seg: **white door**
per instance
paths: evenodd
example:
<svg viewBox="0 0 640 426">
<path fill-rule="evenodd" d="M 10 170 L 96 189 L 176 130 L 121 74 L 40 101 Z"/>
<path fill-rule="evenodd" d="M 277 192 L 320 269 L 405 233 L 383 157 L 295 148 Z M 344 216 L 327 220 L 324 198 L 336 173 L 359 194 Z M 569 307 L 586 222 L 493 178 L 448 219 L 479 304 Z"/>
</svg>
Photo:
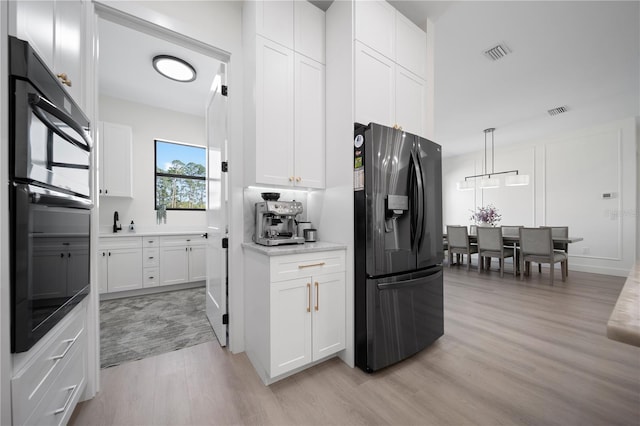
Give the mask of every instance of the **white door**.
<svg viewBox="0 0 640 426">
<path fill-rule="evenodd" d="M 295 53 L 295 147 L 294 151 L 295 163 L 295 185 L 311 188 L 324 188 L 325 184 L 325 66 L 302 55 Z"/>
<path fill-rule="evenodd" d="M 223 242 L 227 237 L 227 174 L 222 172 L 222 163 L 227 157 L 227 112 L 226 89 L 223 96 L 223 86 L 226 87 L 226 64 L 221 64 L 213 85 L 207 105 L 206 114 L 206 127 L 208 150 L 208 175 L 207 238 L 206 263 L 206 313 L 218 340 L 221 346 L 227 346 L 227 250 L 223 248 Z"/>
<path fill-rule="evenodd" d="M 264 302 L 270 304 L 270 325 L 269 323 L 271 353 L 270 374 L 272 378 L 309 363 L 312 359 L 312 350 L 311 321 L 313 309 L 313 290 L 311 277 L 308 277 L 274 283 L 270 285 L 270 300 Z"/>
</svg>

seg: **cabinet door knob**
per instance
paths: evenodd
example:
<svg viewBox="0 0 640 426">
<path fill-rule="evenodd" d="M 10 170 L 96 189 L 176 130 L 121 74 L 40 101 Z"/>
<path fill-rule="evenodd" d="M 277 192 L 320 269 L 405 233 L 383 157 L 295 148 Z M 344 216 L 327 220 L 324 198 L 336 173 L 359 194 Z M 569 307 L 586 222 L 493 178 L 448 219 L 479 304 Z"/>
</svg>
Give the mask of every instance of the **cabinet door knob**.
<svg viewBox="0 0 640 426">
<path fill-rule="evenodd" d="M 149 259 L 154 259 L 154 257 L 152 256 L 150 256 Z"/>
<path fill-rule="evenodd" d="M 70 81 L 66 73 L 60 73 L 56 76 L 61 80 L 62 84 L 66 85 L 69 87 L 73 86 L 72 85 L 71 79 Z"/>
<path fill-rule="evenodd" d="M 317 282 L 315 282 L 316 292 L 316 298 L 315 311 L 318 311 L 319 309 L 319 283 Z"/>
<path fill-rule="evenodd" d="M 290 182 L 293 182 L 294 181 L 294 177 L 292 176 L 290 176 L 289 179 Z"/>
<path fill-rule="evenodd" d="M 299 177 L 296 177 L 296 182 L 300 182 L 301 181 L 301 177 L 297 176 Z"/>
<path fill-rule="evenodd" d="M 308 301 L 307 312 L 311 312 L 311 284 L 309 283 L 307 283 L 308 297 Z"/>
</svg>

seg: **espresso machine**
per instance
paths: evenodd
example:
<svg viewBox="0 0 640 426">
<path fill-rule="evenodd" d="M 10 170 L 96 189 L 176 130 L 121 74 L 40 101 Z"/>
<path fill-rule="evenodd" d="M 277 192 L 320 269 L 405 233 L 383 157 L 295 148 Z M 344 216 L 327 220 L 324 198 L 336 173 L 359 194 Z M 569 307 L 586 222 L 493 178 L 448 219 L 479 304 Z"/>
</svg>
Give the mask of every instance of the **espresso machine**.
<svg viewBox="0 0 640 426">
<path fill-rule="evenodd" d="M 288 244 L 303 244 L 305 241 L 304 237 L 297 236 L 295 218 L 303 212 L 303 207 L 301 202 L 293 201 L 282 201 L 273 200 L 260 202 L 255 204 L 255 229 L 256 227 L 255 243 L 268 246 L 274 246 Z"/>
</svg>

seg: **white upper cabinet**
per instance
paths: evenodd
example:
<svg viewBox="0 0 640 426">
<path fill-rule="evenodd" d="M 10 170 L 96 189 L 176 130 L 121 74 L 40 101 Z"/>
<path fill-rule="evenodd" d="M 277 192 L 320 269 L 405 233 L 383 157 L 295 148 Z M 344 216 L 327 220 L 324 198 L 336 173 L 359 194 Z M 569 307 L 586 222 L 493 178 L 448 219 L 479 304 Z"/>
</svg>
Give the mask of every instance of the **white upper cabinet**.
<svg viewBox="0 0 640 426">
<path fill-rule="evenodd" d="M 421 78 L 426 79 L 426 61 L 427 39 L 426 33 L 398 11 L 395 18 L 396 26 L 396 63 L 409 70 Z"/>
<path fill-rule="evenodd" d="M 292 184 L 294 173 L 293 166 L 294 132 L 294 55 L 293 51 L 271 41 L 258 36 L 256 43 L 256 144 L 255 148 L 256 162 L 256 179 L 262 184 L 287 185 Z"/>
<path fill-rule="evenodd" d="M 54 61 L 55 2 L 47 1 L 20 1 L 9 3 L 15 7 L 16 23 L 16 36 L 21 39 L 29 42 L 31 46 L 41 57 L 52 70 Z"/>
<path fill-rule="evenodd" d="M 395 18 L 396 10 L 390 4 L 383 0 L 373 0 L 369 1 L 355 1 L 355 38 L 359 40 L 388 58 L 395 59 Z"/>
<path fill-rule="evenodd" d="M 77 103 L 81 105 L 83 82 L 82 61 L 81 63 L 83 44 L 82 29 L 83 15 L 83 2 L 80 0 L 64 0 L 56 2 L 55 39 L 55 46 L 54 69 L 64 86 Z"/>
<path fill-rule="evenodd" d="M 295 51 L 304 55 L 322 64 L 325 64 L 325 13 L 321 10 L 307 1 L 294 1 L 294 41 Z"/>
<path fill-rule="evenodd" d="M 397 64 L 395 73 L 396 81 L 396 92 L 395 121 L 407 132 L 419 135 L 424 135 L 426 128 L 426 86 L 425 81 L 409 71 L 398 65 Z"/>
<path fill-rule="evenodd" d="M 255 23 L 256 33 L 265 37 L 290 49 L 294 49 L 294 2 L 290 1 L 255 1 L 255 15 L 256 21 Z"/>
<path fill-rule="evenodd" d="M 355 98 L 355 120 L 363 124 L 374 122 L 391 127 L 399 127 L 408 132 L 422 136 L 426 134 L 426 61 L 426 33 L 384 1 L 357 1 L 355 11 Z"/>
<path fill-rule="evenodd" d="M 16 36 L 28 42 L 45 62 L 48 67 L 58 78 L 68 92 L 80 106 L 84 106 L 82 95 L 83 82 L 82 77 L 83 46 L 84 18 L 83 0 L 59 0 L 55 1 L 18 1 L 10 3 L 16 20 Z"/>
<path fill-rule="evenodd" d="M 300 54 L 295 53 L 295 140 L 294 157 L 295 185 L 310 188 L 325 188 L 325 66 Z"/>
<path fill-rule="evenodd" d="M 132 128 L 128 126 L 100 121 L 98 137 L 100 152 L 99 187 L 99 194 L 103 196 L 132 197 Z"/>
<path fill-rule="evenodd" d="M 396 122 L 395 105 L 395 70 L 396 66 L 391 60 L 356 40 L 355 47 L 355 98 L 356 102 L 355 113 L 355 121 L 364 124 L 373 122 L 392 127 Z"/>
<path fill-rule="evenodd" d="M 325 188 L 325 25 L 324 12 L 305 1 L 257 1 L 245 3 L 243 8 L 245 48 L 245 134 L 251 143 L 244 144 L 245 185 L 271 185 L 308 188 Z M 295 30 L 295 38 L 290 47 L 276 31 L 266 31 L 274 15 L 278 17 L 278 24 L 282 29 L 291 27 L 292 38 Z"/>
</svg>

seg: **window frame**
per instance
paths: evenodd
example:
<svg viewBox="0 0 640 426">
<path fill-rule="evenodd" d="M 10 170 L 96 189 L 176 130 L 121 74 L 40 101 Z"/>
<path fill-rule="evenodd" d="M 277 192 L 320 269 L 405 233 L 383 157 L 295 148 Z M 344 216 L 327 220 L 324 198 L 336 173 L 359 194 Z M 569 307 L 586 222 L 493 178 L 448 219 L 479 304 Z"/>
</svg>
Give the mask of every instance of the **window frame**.
<svg viewBox="0 0 640 426">
<path fill-rule="evenodd" d="M 158 177 L 165 177 L 182 179 L 199 180 L 204 181 L 205 185 L 204 194 L 204 208 L 180 208 L 166 207 L 167 211 L 207 211 L 208 195 L 207 167 L 208 165 L 208 149 L 204 146 L 158 138 L 154 138 L 154 180 L 153 184 L 154 190 L 154 211 L 158 210 L 158 204 L 157 181 Z M 204 165 L 205 169 L 205 176 L 199 176 L 181 175 L 169 173 L 157 172 L 157 154 L 158 142 L 184 146 L 202 149 L 205 151 Z"/>
</svg>

